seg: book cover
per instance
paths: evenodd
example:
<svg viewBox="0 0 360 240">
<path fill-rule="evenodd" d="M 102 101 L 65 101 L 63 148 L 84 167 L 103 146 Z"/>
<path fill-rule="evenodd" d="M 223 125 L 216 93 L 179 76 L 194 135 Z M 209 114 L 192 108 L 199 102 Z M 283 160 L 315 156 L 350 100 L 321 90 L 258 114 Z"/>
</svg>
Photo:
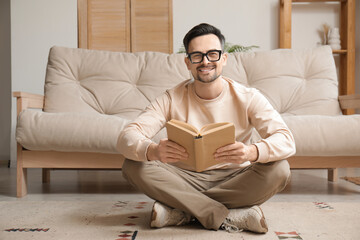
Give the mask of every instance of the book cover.
<svg viewBox="0 0 360 240">
<path fill-rule="evenodd" d="M 183 164 L 190 166 L 198 172 L 204 171 L 210 167 L 219 163 L 219 162 L 215 160 L 213 155 L 218 148 L 235 142 L 235 128 L 233 123 L 224 122 L 208 124 L 204 126 L 199 130 L 190 124 L 178 120 L 172 119 L 166 125 L 168 139 L 182 146 L 187 150 L 189 157 L 186 161 L 182 161 Z"/>
</svg>

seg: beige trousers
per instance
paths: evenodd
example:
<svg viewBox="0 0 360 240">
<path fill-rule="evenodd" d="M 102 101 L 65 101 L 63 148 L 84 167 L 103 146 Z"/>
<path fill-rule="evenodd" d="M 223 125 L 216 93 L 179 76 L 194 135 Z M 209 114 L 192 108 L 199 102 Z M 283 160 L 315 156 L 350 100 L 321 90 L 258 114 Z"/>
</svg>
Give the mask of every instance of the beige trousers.
<svg viewBox="0 0 360 240">
<path fill-rule="evenodd" d="M 186 170 L 167 164 L 157 161 L 140 162 L 126 159 L 123 165 L 122 171 L 124 176 L 131 184 L 151 198 L 161 202 L 173 208 L 179 209 L 188 213 L 195 217 L 205 228 L 210 229 L 218 230 L 221 225 L 227 216 L 230 208 L 239 208 L 262 204 L 278 192 L 284 189 L 290 177 L 290 170 L 288 162 L 284 160 L 264 164 L 256 163 L 244 168 L 238 169 L 220 169 L 207 171 L 200 173 Z"/>
</svg>

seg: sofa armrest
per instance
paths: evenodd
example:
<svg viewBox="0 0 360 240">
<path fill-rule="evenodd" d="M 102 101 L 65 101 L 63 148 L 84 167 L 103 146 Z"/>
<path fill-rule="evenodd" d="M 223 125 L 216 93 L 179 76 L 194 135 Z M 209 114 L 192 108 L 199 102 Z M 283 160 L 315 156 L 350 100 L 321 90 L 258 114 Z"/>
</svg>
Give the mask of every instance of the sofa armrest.
<svg viewBox="0 0 360 240">
<path fill-rule="evenodd" d="M 358 94 L 354 94 L 350 95 L 345 95 L 339 96 L 339 98 L 340 106 L 342 110 L 349 109 L 360 109 L 360 95 Z"/>
<path fill-rule="evenodd" d="M 23 92 L 13 92 L 13 97 L 16 97 L 17 99 L 17 114 L 18 116 L 20 112 L 26 109 L 31 108 L 43 109 L 44 105 L 44 96 L 39 94 L 35 94 Z"/>
</svg>

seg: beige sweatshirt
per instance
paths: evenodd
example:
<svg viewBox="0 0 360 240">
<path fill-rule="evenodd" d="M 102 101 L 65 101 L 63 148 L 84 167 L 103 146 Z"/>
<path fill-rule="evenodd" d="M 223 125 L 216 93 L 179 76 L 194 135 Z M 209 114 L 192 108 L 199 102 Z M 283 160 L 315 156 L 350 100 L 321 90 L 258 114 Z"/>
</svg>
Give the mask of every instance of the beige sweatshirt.
<svg viewBox="0 0 360 240">
<path fill-rule="evenodd" d="M 198 97 L 195 92 L 194 86 L 194 82 L 190 80 L 185 81 L 172 89 L 168 90 L 161 96 L 154 100 L 145 110 L 141 115 L 126 127 L 120 135 L 118 141 L 118 148 L 119 152 L 129 159 L 141 161 L 147 161 L 146 153 L 148 147 L 152 142 L 152 138 L 164 127 L 166 122 L 172 119 L 175 119 L 187 122 L 199 129 L 206 124 L 218 122 L 232 122 L 235 126 L 235 134 L 236 140 L 245 144 L 254 144 L 258 147 L 259 155 L 257 161 L 263 163 L 279 160 L 287 158 L 295 153 L 295 144 L 293 136 L 279 114 L 259 91 L 253 88 L 249 88 L 225 77 L 223 81 L 224 87 L 222 92 L 216 99 L 205 100 Z M 212 168 L 235 168 L 240 166 L 238 164 L 220 163 Z M 261 137 L 254 130 L 255 128 Z"/>
</svg>

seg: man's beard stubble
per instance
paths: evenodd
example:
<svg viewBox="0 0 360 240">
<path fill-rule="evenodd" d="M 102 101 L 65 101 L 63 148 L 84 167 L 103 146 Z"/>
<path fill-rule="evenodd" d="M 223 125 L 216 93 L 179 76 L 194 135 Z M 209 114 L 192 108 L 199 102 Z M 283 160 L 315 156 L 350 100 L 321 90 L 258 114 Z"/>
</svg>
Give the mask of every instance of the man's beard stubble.
<svg viewBox="0 0 360 240">
<path fill-rule="evenodd" d="M 217 68 L 215 65 L 214 71 L 215 71 L 214 75 L 209 79 L 211 80 L 206 80 L 202 79 L 197 73 L 197 78 L 194 77 L 194 79 L 199 81 L 203 83 L 210 83 L 214 81 L 219 78 L 222 74 L 223 73 L 219 73 L 219 75 L 216 75 L 216 72 Z M 202 66 L 204 65 L 200 66 L 196 69 L 202 68 L 207 66 Z"/>
</svg>

